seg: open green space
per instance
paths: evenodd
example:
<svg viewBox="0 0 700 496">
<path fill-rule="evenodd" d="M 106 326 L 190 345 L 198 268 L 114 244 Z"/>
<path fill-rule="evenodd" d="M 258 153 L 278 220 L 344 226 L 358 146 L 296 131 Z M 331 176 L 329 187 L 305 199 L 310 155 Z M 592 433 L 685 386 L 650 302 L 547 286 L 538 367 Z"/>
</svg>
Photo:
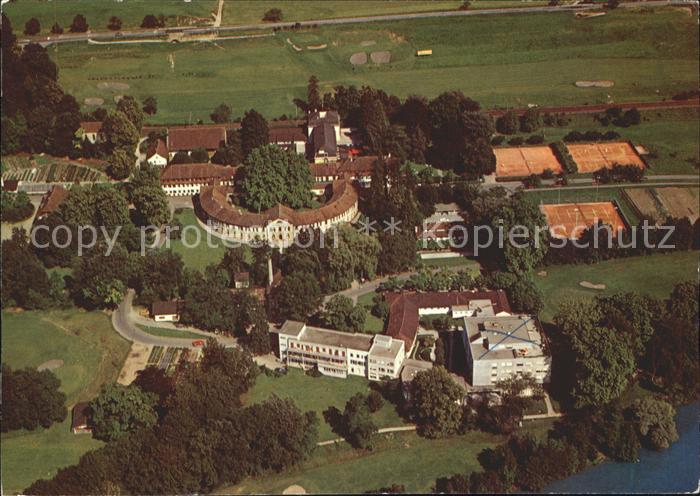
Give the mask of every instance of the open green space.
<svg viewBox="0 0 700 496">
<path fill-rule="evenodd" d="M 70 408 L 77 402 L 92 399 L 99 391 L 102 385 L 115 380 L 128 353 L 129 343 L 123 339 L 113 330 L 108 316 L 100 312 L 85 312 L 73 309 L 61 311 L 2 313 L 3 327 L 2 362 L 14 368 L 35 367 L 49 360 L 63 360 L 63 365 L 54 370 L 61 383 L 61 388 L 67 395 L 68 418 L 62 423 L 53 425 L 50 429 L 38 429 L 34 431 L 14 431 L 2 435 L 2 479 L 4 493 L 17 493 L 39 478 L 51 478 L 59 468 L 76 463 L 82 454 L 103 444 L 87 435 L 75 435 L 70 432 Z"/>
<path fill-rule="evenodd" d="M 145 15 L 149 14 L 166 16 L 166 26 L 181 25 L 185 26 L 205 24 L 214 22 L 211 13 L 216 11 L 217 0 L 192 0 L 188 2 L 169 0 L 128 0 L 124 2 L 97 0 L 56 0 L 49 2 L 42 0 L 21 0 L 3 4 L 3 11 L 9 18 L 18 37 L 22 39 L 25 23 L 32 17 L 37 18 L 41 25 L 41 34 L 49 35 L 52 25 L 56 22 L 64 28 L 64 33 L 68 33 L 68 29 L 75 15 L 80 14 L 85 16 L 91 31 L 108 31 L 107 26 L 111 17 L 116 16 L 122 20 L 122 29 L 139 28 Z"/>
<path fill-rule="evenodd" d="M 184 330 L 173 329 L 161 327 L 141 325 L 142 324 L 135 324 L 143 331 L 154 336 L 163 337 L 167 337 L 189 339 L 205 339 L 209 336 L 195 332 Z"/>
<path fill-rule="evenodd" d="M 222 259 L 226 249 L 222 241 L 214 235 L 209 235 L 199 224 L 193 209 L 183 209 L 176 212 L 174 216 L 182 225 L 181 233 L 183 233 L 181 239 L 173 240 L 169 240 L 170 247 L 174 253 L 180 254 L 186 267 L 192 268 L 202 271 L 210 264 L 218 264 Z"/>
<path fill-rule="evenodd" d="M 624 186 L 608 188 L 589 188 L 585 189 L 569 188 L 557 188 L 547 189 L 527 190 L 526 197 L 529 200 L 538 204 L 577 203 L 600 202 L 616 201 L 626 220 L 631 226 L 638 225 L 639 219 L 627 200 L 622 193 L 623 189 L 636 186 L 628 184 Z"/>
<path fill-rule="evenodd" d="M 395 484 L 404 484 L 407 493 L 430 493 L 437 478 L 455 474 L 482 470 L 476 456 L 483 450 L 494 447 L 506 438 L 478 431 L 444 439 L 428 440 L 412 432 L 383 434 L 378 436 L 375 448 L 371 451 L 352 450 L 347 444 L 317 448 L 311 458 L 299 466 L 280 474 L 265 474 L 255 479 L 247 479 L 238 485 L 221 489 L 222 493 L 244 494 L 257 493 L 280 493 L 289 486 L 295 484 L 301 485 L 309 493 L 359 493 Z M 520 431 L 540 438 L 551 427 L 551 420 L 525 422 Z"/>
<path fill-rule="evenodd" d="M 608 295 L 621 292 L 636 292 L 662 299 L 667 298 L 674 286 L 678 283 L 697 278 L 698 252 L 690 251 L 615 259 L 589 265 L 565 265 L 544 267 L 547 276 L 534 275 L 535 284 L 542 290 L 545 307 L 540 316 L 545 321 L 550 321 L 563 301 L 572 299 L 576 300 L 593 298 L 598 295 Z M 593 290 L 580 286 L 580 281 L 587 281 L 596 284 L 606 284 L 606 290 Z"/>
<path fill-rule="evenodd" d="M 302 411 L 315 411 L 320 421 L 319 436 L 320 441 L 329 440 L 337 438 L 323 418 L 323 411 L 332 405 L 342 411 L 348 399 L 358 393 L 366 394 L 370 392 L 369 381 L 361 377 L 355 376 L 350 376 L 345 379 L 326 377 L 328 376 L 315 377 L 307 376 L 299 369 L 289 369 L 286 375 L 279 377 L 260 375 L 251 391 L 246 396 L 246 403 L 256 403 L 262 401 L 274 394 L 281 398 L 292 398 Z M 404 423 L 397 413 L 393 405 L 385 400 L 383 408 L 371 415 L 379 428 L 400 426 Z"/>
<path fill-rule="evenodd" d="M 455 267 L 459 267 L 469 271 L 475 277 L 479 275 L 480 271 L 480 266 L 478 262 L 474 260 L 461 256 L 457 256 L 459 257 L 424 259 L 420 259 L 423 265 L 428 268 Z"/>
<path fill-rule="evenodd" d="M 364 329 L 365 332 L 374 333 L 374 334 L 383 332 L 384 328 L 384 321 L 371 313 L 371 309 L 373 305 L 373 298 L 377 293 L 375 291 L 358 296 L 357 304 L 365 308 L 366 312 L 366 317 Z"/>
<path fill-rule="evenodd" d="M 112 106 L 112 92 L 97 89 L 97 82 L 128 78 L 129 90 L 122 92 L 141 98 L 152 95 L 158 97 L 159 111 L 151 120 L 158 123 L 208 120 L 212 109 L 222 101 L 233 107 L 235 116 L 252 107 L 270 117 L 296 114 L 292 99 L 306 97 L 306 84 L 311 73 L 319 78 L 322 93 L 339 84 L 370 85 L 403 97 L 415 92 L 432 97 L 443 91 L 459 89 L 486 107 L 577 104 L 616 101 L 657 100 L 698 86 L 698 33 L 694 18 L 681 10 L 659 9 L 648 11 L 618 9 L 596 19 L 576 19 L 572 13 L 503 15 L 412 20 L 323 27 L 301 31 L 281 32 L 266 38 L 195 43 L 97 46 L 73 43 L 49 50 L 60 68 L 60 84 L 80 101 L 87 97 L 101 97 Z M 392 58 L 390 64 L 354 66 L 348 61 L 352 53 L 391 50 Z M 576 80 L 614 80 L 613 88 L 576 88 Z M 432 57 L 415 57 L 417 49 L 433 49 Z M 326 44 L 328 48 L 309 51 L 306 46 Z M 303 48 L 299 53 L 293 49 L 291 42 Z M 361 42 L 376 42 L 370 47 Z"/>
</svg>

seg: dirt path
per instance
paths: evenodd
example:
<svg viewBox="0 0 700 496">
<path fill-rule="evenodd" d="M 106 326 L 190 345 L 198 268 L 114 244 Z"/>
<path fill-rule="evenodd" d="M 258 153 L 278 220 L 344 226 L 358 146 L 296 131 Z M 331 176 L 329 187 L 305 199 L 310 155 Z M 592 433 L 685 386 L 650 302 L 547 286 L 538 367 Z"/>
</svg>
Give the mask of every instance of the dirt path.
<svg viewBox="0 0 700 496">
<path fill-rule="evenodd" d="M 223 8 L 224 4 L 224 0 L 219 0 L 218 5 L 218 9 L 217 13 L 214 17 L 214 22 L 213 27 L 217 28 L 221 26 Z"/>
</svg>

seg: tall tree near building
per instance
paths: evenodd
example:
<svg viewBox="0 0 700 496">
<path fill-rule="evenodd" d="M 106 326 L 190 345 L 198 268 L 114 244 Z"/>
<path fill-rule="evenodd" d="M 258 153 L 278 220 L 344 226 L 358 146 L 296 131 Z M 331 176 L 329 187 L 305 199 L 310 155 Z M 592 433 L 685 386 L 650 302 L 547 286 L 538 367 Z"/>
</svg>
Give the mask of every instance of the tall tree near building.
<svg viewBox="0 0 700 496">
<path fill-rule="evenodd" d="M 319 82 L 318 78 L 313 74 L 309 79 L 307 89 L 307 102 L 309 110 L 320 110 L 322 107 L 322 103 L 320 94 L 319 89 Z"/>
<path fill-rule="evenodd" d="M 117 104 L 117 110 L 123 113 L 133 125 L 139 133 L 143 124 L 144 116 L 143 111 L 138 103 L 133 96 L 127 95 L 121 98 Z"/>
<path fill-rule="evenodd" d="M 281 284 L 273 291 L 272 298 L 273 303 L 272 308 L 279 320 L 290 319 L 304 321 L 306 317 L 315 311 L 321 302 L 321 292 L 317 280 L 309 277 L 305 274 L 295 273 L 283 279 Z"/>
<path fill-rule="evenodd" d="M 221 103 L 214 110 L 210 115 L 211 120 L 216 123 L 227 123 L 231 121 L 232 111 L 228 105 Z"/>
<path fill-rule="evenodd" d="M 125 179 L 131 175 L 136 159 L 133 151 L 123 148 L 115 148 L 107 160 L 107 173 L 112 179 L 119 180 Z"/>
<path fill-rule="evenodd" d="M 246 157 L 255 149 L 269 143 L 269 132 L 267 122 L 261 114 L 256 111 L 251 109 L 244 116 L 241 123 L 241 129 L 240 133 L 243 156 Z"/>
<path fill-rule="evenodd" d="M 157 420 L 157 416 L 154 407 L 156 403 L 156 398 L 154 394 L 144 392 L 138 386 L 125 386 L 118 384 L 112 384 L 104 387 L 99 396 L 90 402 L 91 416 L 91 422 L 94 438 L 106 441 L 112 441 L 128 432 L 143 428 L 153 426 Z"/>
<path fill-rule="evenodd" d="M 419 426 L 420 432 L 424 435 L 432 438 L 445 436 L 453 434 L 459 429 L 462 417 L 462 408 L 459 403 L 464 398 L 464 391 L 454 382 L 445 368 L 440 366 L 436 366 L 428 370 L 418 372 L 411 383 L 413 411 L 415 419 Z"/>
<path fill-rule="evenodd" d="M 372 420 L 366 397 L 362 393 L 358 393 L 347 401 L 344 409 L 342 421 L 346 439 L 353 447 L 361 449 L 372 449 L 372 437 L 377 431 L 377 426 Z"/>
<path fill-rule="evenodd" d="M 139 131 L 127 115 L 122 112 L 118 111 L 110 111 L 102 124 L 101 131 L 105 137 L 105 149 L 109 153 L 116 148 L 121 148 L 135 150 L 139 139 Z"/>
</svg>

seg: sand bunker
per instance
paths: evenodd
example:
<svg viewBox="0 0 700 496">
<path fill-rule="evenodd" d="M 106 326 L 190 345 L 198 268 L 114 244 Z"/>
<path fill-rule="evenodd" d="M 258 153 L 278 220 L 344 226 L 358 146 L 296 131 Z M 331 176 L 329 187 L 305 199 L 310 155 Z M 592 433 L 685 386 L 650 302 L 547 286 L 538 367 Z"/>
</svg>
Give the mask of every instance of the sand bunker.
<svg viewBox="0 0 700 496">
<path fill-rule="evenodd" d="M 84 104 L 90 106 L 98 106 L 103 104 L 104 103 L 104 99 L 96 97 L 89 97 L 84 99 Z"/>
<path fill-rule="evenodd" d="M 378 51 L 376 52 L 372 52 L 370 56 L 371 60 L 376 64 L 390 63 L 391 59 L 391 52 L 387 51 Z"/>
<path fill-rule="evenodd" d="M 360 43 L 360 45 L 364 47 L 368 46 L 372 46 L 376 44 L 376 41 L 370 40 L 365 40 Z"/>
<path fill-rule="evenodd" d="M 306 494 L 305 490 L 302 486 L 294 484 L 296 485 L 291 485 L 285 489 L 282 493 L 282 494 L 287 495 L 301 495 Z"/>
<path fill-rule="evenodd" d="M 120 91 L 129 89 L 129 84 L 125 83 L 111 82 L 102 82 L 97 84 L 97 88 L 103 90 L 116 90 Z"/>
<path fill-rule="evenodd" d="M 578 284 L 583 287 L 589 289 L 599 290 L 603 290 L 607 288 L 605 284 L 596 284 L 586 281 L 582 281 Z"/>
<path fill-rule="evenodd" d="M 113 98 L 113 99 L 115 103 L 119 103 L 120 100 L 123 99 L 124 95 L 115 95 Z"/>
<path fill-rule="evenodd" d="M 318 50 L 325 49 L 327 46 L 327 44 L 322 44 L 318 45 L 312 45 L 305 47 L 309 50 Z"/>
<path fill-rule="evenodd" d="M 37 370 L 41 371 L 46 370 L 50 370 L 48 371 L 54 370 L 60 367 L 64 364 L 64 361 L 60 359 L 53 359 L 45 362 L 41 364 L 37 367 Z"/>
<path fill-rule="evenodd" d="M 358 52 L 353 54 L 350 58 L 350 63 L 354 65 L 362 65 L 367 63 L 367 54 L 364 52 Z"/>
<path fill-rule="evenodd" d="M 575 84 L 577 87 L 584 88 L 594 87 L 607 88 L 614 86 L 614 81 L 608 80 L 598 80 L 594 81 L 577 81 Z"/>
</svg>

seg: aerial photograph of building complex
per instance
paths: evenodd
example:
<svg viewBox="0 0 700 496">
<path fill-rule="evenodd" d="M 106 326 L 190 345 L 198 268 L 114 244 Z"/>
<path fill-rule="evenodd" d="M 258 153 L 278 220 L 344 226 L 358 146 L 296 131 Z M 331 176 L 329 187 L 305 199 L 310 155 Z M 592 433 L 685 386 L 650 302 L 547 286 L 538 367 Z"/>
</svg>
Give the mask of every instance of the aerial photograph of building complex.
<svg viewBox="0 0 700 496">
<path fill-rule="evenodd" d="M 3 495 L 354 494 L 661 493 L 697 492 L 700 485 L 700 17 L 698 0 L 1 0 L 1 302 L 0 490 Z"/>
</svg>

